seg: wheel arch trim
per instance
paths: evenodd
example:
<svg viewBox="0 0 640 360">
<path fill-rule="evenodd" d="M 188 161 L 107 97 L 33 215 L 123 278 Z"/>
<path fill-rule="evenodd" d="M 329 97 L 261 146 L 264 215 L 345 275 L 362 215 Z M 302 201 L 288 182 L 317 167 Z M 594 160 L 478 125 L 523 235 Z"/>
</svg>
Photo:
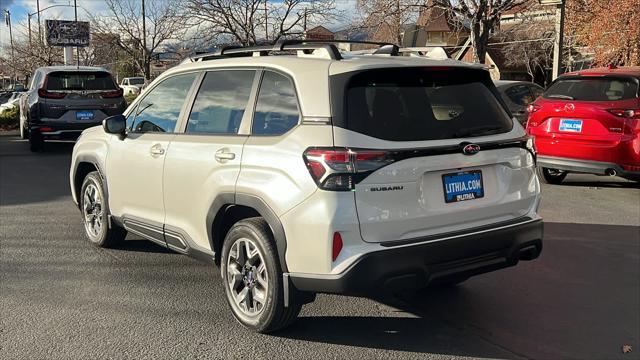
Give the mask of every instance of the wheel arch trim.
<svg viewBox="0 0 640 360">
<path fill-rule="evenodd" d="M 104 176 L 104 172 L 103 167 L 98 159 L 95 155 L 84 153 L 86 154 L 79 154 L 75 156 L 74 161 L 71 182 L 72 199 L 77 206 L 79 206 L 78 194 L 77 194 L 76 190 L 79 184 L 76 184 L 76 180 L 77 172 L 79 168 L 81 163 L 90 163 L 95 167 L 99 174 L 102 180 L 104 188 L 103 190 L 104 192 L 105 200 L 108 200 L 109 196 L 108 186 L 106 177 Z"/>
<path fill-rule="evenodd" d="M 224 215 L 226 205 L 238 205 L 252 208 L 258 212 L 264 219 L 270 227 L 276 243 L 276 247 L 281 268 L 284 273 L 288 272 L 285 256 L 286 250 L 286 238 L 283 225 L 273 210 L 262 198 L 250 194 L 225 192 L 217 195 L 210 207 L 206 217 L 207 234 L 211 249 L 213 252 L 218 241 L 223 241 L 224 239 L 215 239 L 214 227 L 216 227 L 216 221 L 221 221 Z"/>
</svg>

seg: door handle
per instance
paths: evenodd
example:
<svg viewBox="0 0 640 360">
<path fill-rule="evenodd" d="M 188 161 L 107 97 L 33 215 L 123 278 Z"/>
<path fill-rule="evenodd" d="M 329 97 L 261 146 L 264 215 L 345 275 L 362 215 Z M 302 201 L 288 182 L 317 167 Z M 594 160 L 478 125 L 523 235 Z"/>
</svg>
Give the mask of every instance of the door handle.
<svg viewBox="0 0 640 360">
<path fill-rule="evenodd" d="M 159 144 L 154 144 L 150 149 L 150 154 L 154 156 L 158 155 L 162 155 L 165 153 L 165 149 Z"/>
<path fill-rule="evenodd" d="M 228 148 L 224 148 L 219 150 L 215 153 L 215 159 L 219 162 L 224 162 L 235 159 L 235 153 L 230 152 Z"/>
</svg>

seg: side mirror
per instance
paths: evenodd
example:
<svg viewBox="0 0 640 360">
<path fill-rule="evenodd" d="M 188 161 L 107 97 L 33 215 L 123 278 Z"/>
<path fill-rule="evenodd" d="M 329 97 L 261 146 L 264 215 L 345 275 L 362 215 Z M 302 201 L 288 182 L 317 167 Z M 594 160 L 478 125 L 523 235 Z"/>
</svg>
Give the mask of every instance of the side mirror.
<svg viewBox="0 0 640 360">
<path fill-rule="evenodd" d="M 120 113 L 119 115 L 115 115 L 107 118 L 103 120 L 103 128 L 106 133 L 119 135 L 120 139 L 124 139 L 126 135 L 126 117 Z"/>
</svg>

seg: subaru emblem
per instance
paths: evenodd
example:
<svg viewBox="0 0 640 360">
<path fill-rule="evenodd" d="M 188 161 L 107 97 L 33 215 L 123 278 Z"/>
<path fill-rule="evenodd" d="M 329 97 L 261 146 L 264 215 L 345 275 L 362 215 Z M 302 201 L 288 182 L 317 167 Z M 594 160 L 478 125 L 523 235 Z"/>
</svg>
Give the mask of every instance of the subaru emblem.
<svg viewBox="0 0 640 360">
<path fill-rule="evenodd" d="M 479 152 L 480 150 L 480 146 L 476 144 L 468 144 L 464 146 L 462 150 L 463 154 L 468 155 L 473 155 Z"/>
</svg>

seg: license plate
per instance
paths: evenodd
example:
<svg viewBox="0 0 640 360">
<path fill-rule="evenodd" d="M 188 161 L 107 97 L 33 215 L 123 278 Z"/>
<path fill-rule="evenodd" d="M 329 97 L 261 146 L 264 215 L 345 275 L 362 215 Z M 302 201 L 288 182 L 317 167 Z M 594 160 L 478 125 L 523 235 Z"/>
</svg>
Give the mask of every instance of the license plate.
<svg viewBox="0 0 640 360">
<path fill-rule="evenodd" d="M 580 133 L 582 130 L 582 120 L 570 119 L 560 119 L 559 131 L 569 132 Z"/>
<path fill-rule="evenodd" d="M 445 202 L 448 203 L 457 202 L 476 199 L 484 197 L 484 193 L 482 177 L 482 173 L 480 170 L 470 171 L 456 173 L 442 174 Z"/>
<path fill-rule="evenodd" d="M 94 116 L 94 112 L 89 110 L 86 110 L 82 111 L 76 111 L 76 119 L 79 120 L 93 120 Z"/>
</svg>

